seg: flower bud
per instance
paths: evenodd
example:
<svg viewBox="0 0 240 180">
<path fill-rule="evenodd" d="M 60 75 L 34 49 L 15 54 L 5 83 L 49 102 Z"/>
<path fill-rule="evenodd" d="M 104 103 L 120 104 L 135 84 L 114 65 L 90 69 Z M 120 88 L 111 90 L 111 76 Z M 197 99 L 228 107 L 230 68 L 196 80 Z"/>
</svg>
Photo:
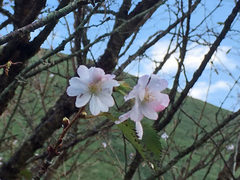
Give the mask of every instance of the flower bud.
<svg viewBox="0 0 240 180">
<path fill-rule="evenodd" d="M 88 114 L 84 111 L 85 112 L 82 112 L 80 116 L 81 118 L 85 118 L 87 115 Z"/>
<path fill-rule="evenodd" d="M 64 117 L 62 123 L 62 125 L 64 129 L 70 124 L 70 120 L 66 117 Z"/>
</svg>

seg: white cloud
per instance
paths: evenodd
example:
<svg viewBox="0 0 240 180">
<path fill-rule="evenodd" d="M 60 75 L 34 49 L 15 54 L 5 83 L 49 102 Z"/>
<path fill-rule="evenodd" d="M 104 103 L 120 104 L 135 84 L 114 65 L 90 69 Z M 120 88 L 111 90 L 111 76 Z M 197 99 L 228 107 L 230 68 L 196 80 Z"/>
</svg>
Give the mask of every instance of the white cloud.
<svg viewBox="0 0 240 180">
<path fill-rule="evenodd" d="M 153 47 L 150 52 L 150 58 L 152 58 L 152 60 L 146 58 L 140 59 L 140 61 L 136 60 L 131 63 L 125 70 L 125 71 L 129 73 L 137 76 L 141 76 L 145 74 L 151 74 L 154 70 L 159 64 L 163 59 L 167 51 L 169 42 L 167 41 L 162 41 L 157 43 L 153 46 Z M 186 71 L 187 71 L 187 76 L 192 76 L 192 74 L 199 66 L 204 58 L 204 55 L 208 52 L 209 48 L 208 47 L 200 46 L 195 43 L 193 43 L 188 45 L 188 50 L 185 59 L 184 63 Z M 226 46 L 221 46 L 220 48 L 219 46 L 217 53 L 214 54 L 212 59 L 215 66 L 217 68 L 223 64 L 227 65 L 228 69 L 232 69 L 236 68 L 236 65 L 233 60 L 232 60 L 228 57 L 227 52 L 229 51 L 230 47 Z M 160 71 L 160 74 L 166 78 L 169 77 L 170 80 L 176 72 L 177 70 L 178 64 L 176 59 L 179 58 L 179 51 L 176 51 L 167 61 L 163 67 Z M 200 90 L 197 96 L 202 96 L 203 93 Z M 211 66 L 209 65 L 206 67 L 208 68 Z M 171 48 L 170 53 L 172 50 Z"/>
<path fill-rule="evenodd" d="M 125 70 L 125 72 L 131 73 L 133 75 L 137 76 L 141 76 L 146 74 L 150 74 L 154 71 L 155 67 L 155 64 L 151 61 L 149 59 L 143 58 L 145 59 L 141 59 L 139 63 L 139 61 L 135 61 L 128 66 L 127 67 Z"/>
<path fill-rule="evenodd" d="M 208 88 L 208 84 L 205 82 L 201 82 L 196 85 L 190 90 L 189 95 L 193 97 L 193 98 L 202 99 L 200 100 L 205 100 L 206 98 Z"/>
<path fill-rule="evenodd" d="M 201 63 L 204 58 L 204 55 L 208 52 L 209 48 L 208 47 L 200 46 L 195 43 L 193 43 L 188 46 L 189 51 L 188 49 L 185 59 L 184 64 L 187 71 L 191 70 L 192 71 L 197 69 Z M 227 57 L 227 53 L 231 47 L 225 46 L 220 46 L 217 51 L 212 58 L 213 60 L 214 65 L 227 64 L 229 69 L 234 69 L 236 66 L 231 59 Z M 165 41 L 157 43 L 153 48 L 152 51 L 152 56 L 156 61 L 161 62 L 163 59 L 167 51 L 169 42 Z M 177 60 L 179 57 L 179 51 L 177 51 L 169 58 L 161 71 L 161 72 L 166 73 L 171 73 L 176 72 L 178 65 Z"/>
<path fill-rule="evenodd" d="M 228 82 L 224 81 L 219 81 L 215 83 L 216 84 L 211 85 L 210 89 L 210 93 L 213 93 L 219 90 L 226 90 L 226 91 L 230 89 L 230 86 Z"/>
<path fill-rule="evenodd" d="M 211 95 L 217 92 L 224 91 L 229 91 L 230 87 L 229 83 L 225 81 L 218 81 L 215 83 L 210 85 L 210 88 L 209 85 L 209 84 L 205 82 L 200 82 L 198 83 L 190 90 L 189 95 L 193 97 L 194 98 L 202 100 L 206 100 L 207 94 L 208 92 L 208 95 Z M 209 88 L 209 90 L 207 89 Z"/>
</svg>

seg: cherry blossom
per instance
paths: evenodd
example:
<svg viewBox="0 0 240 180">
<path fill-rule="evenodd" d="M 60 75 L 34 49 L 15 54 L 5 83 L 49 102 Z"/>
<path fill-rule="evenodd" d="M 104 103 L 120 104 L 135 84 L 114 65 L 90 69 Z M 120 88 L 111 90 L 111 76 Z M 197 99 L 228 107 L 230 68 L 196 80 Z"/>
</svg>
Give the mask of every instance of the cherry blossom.
<svg viewBox="0 0 240 180">
<path fill-rule="evenodd" d="M 135 101 L 134 105 L 130 111 L 120 116 L 118 121 L 115 121 L 116 125 L 128 119 L 129 118 L 133 121 L 135 122 L 136 130 L 139 139 L 142 139 L 143 133 L 143 129 L 141 123 L 141 121 L 145 115 L 148 119 L 156 120 L 158 117 L 158 113 L 156 112 L 159 112 L 163 110 L 168 106 L 169 102 L 169 98 L 167 94 L 164 94 L 160 92 L 165 89 L 167 86 L 167 81 L 163 79 L 160 79 L 160 77 L 156 75 L 152 74 L 151 76 L 147 75 L 140 77 L 137 84 L 130 93 L 126 96 L 125 97 L 125 101 L 132 99 L 136 100 Z"/>
<path fill-rule="evenodd" d="M 89 101 L 89 107 L 90 111 L 93 115 L 97 115 L 101 112 L 107 112 L 110 106 L 111 108 L 114 104 L 114 101 L 112 96 L 111 96 L 113 89 L 113 87 L 119 86 L 119 84 L 115 79 L 114 81 L 115 75 L 105 74 L 105 72 L 100 68 L 91 67 L 89 70 L 85 65 L 80 65 L 78 69 L 77 70 L 79 77 L 74 77 L 69 80 L 70 85 L 67 89 L 67 94 L 70 96 L 77 96 L 76 99 L 75 105 L 79 108 L 85 106 Z"/>
</svg>

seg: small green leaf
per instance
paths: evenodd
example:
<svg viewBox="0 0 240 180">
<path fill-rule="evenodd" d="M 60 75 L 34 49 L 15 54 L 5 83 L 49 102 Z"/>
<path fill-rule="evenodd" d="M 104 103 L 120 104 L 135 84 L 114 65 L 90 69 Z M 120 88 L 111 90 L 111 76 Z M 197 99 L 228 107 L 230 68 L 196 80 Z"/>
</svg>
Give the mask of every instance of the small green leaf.
<svg viewBox="0 0 240 180">
<path fill-rule="evenodd" d="M 134 122 L 128 120 L 118 125 L 119 129 L 123 132 L 124 135 L 128 140 L 138 151 L 144 159 L 145 160 L 148 162 L 152 163 L 154 165 L 154 169 L 158 169 L 160 168 L 160 164 L 162 148 L 160 141 L 160 138 L 156 132 L 150 125 L 144 124 L 143 125 L 143 132 L 144 130 L 143 139 L 141 140 L 139 140 L 136 134 Z"/>
<path fill-rule="evenodd" d="M 153 129 L 153 127 L 148 124 L 142 123 L 144 131 L 142 142 L 146 147 L 147 151 L 146 152 L 147 156 L 151 162 L 152 163 L 153 163 L 155 167 L 160 167 L 160 161 L 162 153 L 162 146 L 160 141 L 161 139 L 159 135 L 157 133 L 155 129 Z"/>
<path fill-rule="evenodd" d="M 228 54 L 231 50 L 231 48 L 227 50 L 226 54 Z"/>
<path fill-rule="evenodd" d="M 141 155 L 144 159 L 146 161 L 153 164 L 155 170 L 160 168 L 162 150 L 161 141 L 160 143 L 161 138 L 160 137 L 154 129 L 149 124 L 143 123 L 142 122 L 143 130 L 143 136 L 142 140 L 139 140 L 135 129 L 135 124 L 133 121 L 127 120 L 117 125 L 127 139 L 135 148 Z M 115 117 L 111 114 L 109 113 L 103 113 L 104 116 L 111 120 L 115 122 L 115 121 L 119 119 Z"/>
<path fill-rule="evenodd" d="M 131 89 L 131 88 L 128 83 L 127 83 L 124 81 L 118 81 L 120 85 L 120 86 L 114 88 L 114 90 L 122 94 L 122 95 L 126 95 Z"/>
</svg>

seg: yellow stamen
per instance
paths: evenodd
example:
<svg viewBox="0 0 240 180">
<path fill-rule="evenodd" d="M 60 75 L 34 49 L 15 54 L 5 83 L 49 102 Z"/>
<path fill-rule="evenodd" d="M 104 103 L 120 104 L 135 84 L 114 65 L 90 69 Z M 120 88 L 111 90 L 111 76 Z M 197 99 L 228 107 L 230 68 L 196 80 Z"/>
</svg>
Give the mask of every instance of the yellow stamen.
<svg viewBox="0 0 240 180">
<path fill-rule="evenodd" d="M 154 100 L 154 97 L 149 93 L 148 89 L 146 89 L 145 94 L 143 101 L 144 102 L 149 102 Z"/>
<path fill-rule="evenodd" d="M 93 83 L 88 86 L 88 87 L 91 94 L 95 94 L 99 92 L 100 90 L 99 85 L 95 83 Z"/>
</svg>

